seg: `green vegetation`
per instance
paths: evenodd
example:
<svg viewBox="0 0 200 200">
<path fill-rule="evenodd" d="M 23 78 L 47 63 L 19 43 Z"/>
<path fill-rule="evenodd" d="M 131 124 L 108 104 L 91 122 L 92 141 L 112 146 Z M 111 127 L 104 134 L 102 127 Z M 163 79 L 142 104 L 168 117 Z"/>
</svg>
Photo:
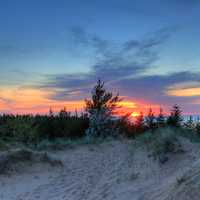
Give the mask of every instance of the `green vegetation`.
<svg viewBox="0 0 200 200">
<path fill-rule="evenodd" d="M 75 139 L 83 137 L 86 130 L 88 126 L 88 119 L 87 115 L 82 114 L 82 116 L 72 115 L 64 110 L 62 110 L 56 115 L 43 115 L 45 116 L 39 115 L 35 116 L 29 115 L 21 115 L 23 116 L 15 115 L 17 116 L 11 115 L 4 115 L 0 116 L 0 141 L 8 144 L 13 145 L 13 143 L 17 143 L 30 146 L 36 146 L 42 142 L 43 140 L 54 141 L 58 139 Z"/>
<path fill-rule="evenodd" d="M 160 163 L 164 163 L 165 162 L 169 159 L 169 155 L 172 153 L 178 153 L 183 152 L 183 151 L 179 138 L 181 135 L 181 133 L 179 129 L 173 128 L 161 128 L 163 129 L 158 129 L 153 132 L 147 131 L 149 132 L 146 132 L 142 135 L 138 137 L 138 139 L 142 145 L 143 145 L 148 148 L 147 149 L 150 154 L 150 156 L 153 156 L 153 158 L 159 160 Z"/>
</svg>

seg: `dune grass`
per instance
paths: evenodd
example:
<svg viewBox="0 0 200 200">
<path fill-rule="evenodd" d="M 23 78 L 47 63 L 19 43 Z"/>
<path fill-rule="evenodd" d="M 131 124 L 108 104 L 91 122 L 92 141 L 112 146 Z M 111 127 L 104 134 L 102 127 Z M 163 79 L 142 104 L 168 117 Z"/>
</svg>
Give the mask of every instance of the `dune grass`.
<svg viewBox="0 0 200 200">
<path fill-rule="evenodd" d="M 169 158 L 169 154 L 179 152 L 183 152 L 182 146 L 179 139 L 181 137 L 181 133 L 179 129 L 165 128 L 161 129 L 159 129 L 155 131 L 149 131 L 137 137 L 139 144 L 147 148 L 148 151 L 150 156 L 162 163 L 166 162 Z"/>
</svg>

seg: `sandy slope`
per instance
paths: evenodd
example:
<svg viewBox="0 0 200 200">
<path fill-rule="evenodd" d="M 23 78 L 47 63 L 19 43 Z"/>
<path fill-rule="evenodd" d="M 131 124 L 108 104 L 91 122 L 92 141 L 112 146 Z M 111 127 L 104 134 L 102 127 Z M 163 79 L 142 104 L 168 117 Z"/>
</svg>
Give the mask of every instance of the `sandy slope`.
<svg viewBox="0 0 200 200">
<path fill-rule="evenodd" d="M 63 168 L 59 167 L 52 167 L 47 164 L 39 163 L 35 165 L 24 167 L 22 171 L 9 175 L 0 176 L 0 200 L 79 200 L 146 200 L 161 200 L 178 199 L 182 200 L 193 199 L 200 199 L 200 189 L 199 185 L 195 185 L 194 191 L 190 193 L 186 185 L 192 188 L 194 184 L 191 176 L 196 177 L 196 183 L 200 183 L 200 164 L 198 160 L 200 150 L 199 145 L 190 144 L 189 142 L 184 142 L 185 153 L 173 155 L 167 163 L 162 166 L 150 158 L 148 158 L 148 153 L 143 150 L 134 148 L 134 144 L 128 141 L 120 142 L 119 140 L 99 145 L 80 146 L 76 148 L 52 153 L 64 163 Z M 178 185 L 177 180 L 183 176 L 186 177 L 188 182 L 184 182 Z M 185 190 L 185 195 L 181 192 Z M 196 190 L 199 191 L 197 195 Z"/>
</svg>

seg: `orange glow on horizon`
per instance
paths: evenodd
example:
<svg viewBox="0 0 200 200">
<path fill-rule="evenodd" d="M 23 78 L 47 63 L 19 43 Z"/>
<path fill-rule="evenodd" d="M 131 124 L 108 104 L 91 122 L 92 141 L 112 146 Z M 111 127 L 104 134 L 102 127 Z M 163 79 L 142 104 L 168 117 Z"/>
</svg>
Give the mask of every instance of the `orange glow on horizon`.
<svg viewBox="0 0 200 200">
<path fill-rule="evenodd" d="M 130 116 L 130 117 L 134 118 L 140 115 L 141 111 L 144 115 L 148 115 L 146 114 L 148 113 L 150 108 L 152 109 L 155 115 L 157 115 L 159 113 L 160 109 L 160 105 L 154 104 L 149 105 L 149 103 L 143 102 L 137 102 L 133 100 L 127 100 L 129 101 L 124 101 L 120 102 L 121 107 L 118 112 L 118 115 L 125 115 L 129 114 Z"/>
<path fill-rule="evenodd" d="M 139 116 L 141 114 L 138 112 L 132 112 L 131 114 L 131 118 L 132 116 L 134 118 Z"/>
<path fill-rule="evenodd" d="M 73 113 L 76 109 L 79 113 L 80 112 L 84 111 L 85 104 L 84 100 L 75 100 L 77 101 L 71 100 L 62 101 L 54 100 L 48 98 L 55 93 L 54 92 L 45 90 L 41 90 L 33 88 L 0 88 L 1 97 L 0 100 L 0 111 L 3 113 L 26 114 L 48 114 L 50 107 L 55 112 L 59 111 L 66 106 L 66 110 Z M 125 115 L 130 114 L 131 117 L 137 117 L 141 111 L 146 114 L 151 106 L 156 115 L 158 113 L 160 106 L 154 105 L 148 106 L 149 104 L 144 102 L 140 102 L 132 100 L 125 100 L 118 103 L 119 108 L 117 111 L 117 115 Z"/>
<path fill-rule="evenodd" d="M 134 102 L 130 101 L 121 101 L 123 102 L 119 102 L 118 105 L 119 106 L 126 108 L 136 108 L 137 106 Z"/>
</svg>

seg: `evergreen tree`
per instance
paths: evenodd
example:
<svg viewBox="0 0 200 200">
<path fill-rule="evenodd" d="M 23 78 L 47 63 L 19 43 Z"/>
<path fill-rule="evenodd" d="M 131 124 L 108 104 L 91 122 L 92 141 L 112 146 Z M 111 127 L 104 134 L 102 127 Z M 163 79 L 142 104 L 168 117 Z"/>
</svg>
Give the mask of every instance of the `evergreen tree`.
<svg viewBox="0 0 200 200">
<path fill-rule="evenodd" d="M 185 128 L 189 131 L 193 131 L 195 126 L 194 125 L 193 117 L 191 116 L 190 116 L 188 121 L 184 124 Z"/>
<path fill-rule="evenodd" d="M 183 120 L 182 116 L 182 112 L 180 108 L 176 103 L 172 108 L 170 115 L 168 118 L 167 122 L 168 124 L 169 125 L 173 127 L 180 127 Z"/>
<path fill-rule="evenodd" d="M 200 117 L 198 115 L 197 120 L 195 124 L 195 131 L 199 136 L 200 134 Z"/>
<path fill-rule="evenodd" d="M 69 111 L 68 113 L 65 106 L 64 108 L 60 110 L 59 115 L 60 118 L 66 118 L 71 116 L 71 114 Z"/>
<path fill-rule="evenodd" d="M 155 128 L 155 117 L 153 112 L 151 108 L 150 107 L 148 114 L 145 119 L 146 125 L 148 129 L 152 129 Z"/>
<path fill-rule="evenodd" d="M 136 133 L 140 133 L 144 131 L 144 126 L 145 128 L 144 123 L 145 123 L 144 116 L 142 112 L 140 112 L 140 115 L 136 117 L 134 125 L 135 125 Z"/>
<path fill-rule="evenodd" d="M 199 136 L 200 134 L 200 122 L 198 121 L 195 126 L 195 131 Z"/>
<path fill-rule="evenodd" d="M 86 106 L 86 112 L 88 112 L 89 116 L 89 127 L 86 132 L 87 136 L 106 136 L 111 134 L 115 134 L 115 128 L 113 125 L 113 114 L 115 114 L 115 111 L 117 107 L 118 109 L 118 104 L 121 100 L 118 94 L 115 97 L 111 92 L 107 92 L 104 86 L 104 82 L 100 81 L 99 79 L 97 83 L 94 87 L 92 91 L 92 96 L 91 100 L 85 100 Z"/>
<path fill-rule="evenodd" d="M 50 106 L 49 112 L 49 116 L 52 117 L 54 116 L 54 113 L 52 108 Z"/>
<path fill-rule="evenodd" d="M 164 127 L 165 125 L 165 118 L 163 113 L 163 109 L 161 107 L 160 110 L 159 114 L 157 118 L 157 126 L 160 127 Z"/>
</svg>

